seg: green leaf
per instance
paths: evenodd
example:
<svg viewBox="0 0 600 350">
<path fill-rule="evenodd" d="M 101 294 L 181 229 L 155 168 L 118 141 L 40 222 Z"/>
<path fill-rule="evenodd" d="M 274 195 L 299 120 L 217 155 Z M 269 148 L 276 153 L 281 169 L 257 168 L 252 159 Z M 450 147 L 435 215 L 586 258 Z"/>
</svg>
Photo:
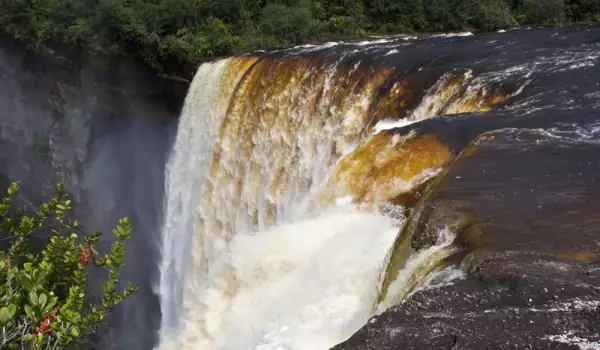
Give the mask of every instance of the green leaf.
<svg viewBox="0 0 600 350">
<path fill-rule="evenodd" d="M 24 266 L 24 270 L 27 272 L 30 272 L 32 268 L 32 264 L 30 263 L 26 263 L 22 266 Z"/>
<path fill-rule="evenodd" d="M 29 304 L 25 304 L 24 308 L 26 313 L 29 318 L 34 320 L 36 319 L 33 310 Z"/>
<path fill-rule="evenodd" d="M 31 291 L 29 294 L 29 300 L 31 301 L 32 305 L 37 306 L 38 304 L 38 296 L 36 292 L 35 291 Z"/>
<path fill-rule="evenodd" d="M 48 298 L 46 294 L 44 293 L 42 293 L 39 295 L 38 302 L 39 307 L 43 309 L 45 307 L 48 300 Z"/>
<path fill-rule="evenodd" d="M 11 319 L 15 315 L 17 310 L 17 306 L 14 304 L 10 304 L 8 307 Z"/>
<path fill-rule="evenodd" d="M 33 289 L 33 285 L 31 281 L 28 276 L 27 277 L 23 271 L 21 271 L 21 273 L 19 276 L 19 281 L 21 285 L 25 291 L 30 291 Z"/>
<path fill-rule="evenodd" d="M 41 279 L 40 272 L 38 269 L 34 269 L 32 272 L 32 282 L 37 284 L 38 282 L 39 284 Z"/>
<path fill-rule="evenodd" d="M 46 306 L 45 313 L 48 313 L 52 311 L 53 307 L 57 304 L 58 300 L 59 299 L 55 296 L 51 296 Z"/>
<path fill-rule="evenodd" d="M 79 328 L 77 326 L 73 326 L 73 328 L 71 330 L 71 335 L 74 337 L 79 337 L 80 333 Z"/>
<path fill-rule="evenodd" d="M 12 319 L 11 314 L 8 308 L 6 307 L 4 307 L 0 309 L 0 324 L 5 325 Z"/>
</svg>

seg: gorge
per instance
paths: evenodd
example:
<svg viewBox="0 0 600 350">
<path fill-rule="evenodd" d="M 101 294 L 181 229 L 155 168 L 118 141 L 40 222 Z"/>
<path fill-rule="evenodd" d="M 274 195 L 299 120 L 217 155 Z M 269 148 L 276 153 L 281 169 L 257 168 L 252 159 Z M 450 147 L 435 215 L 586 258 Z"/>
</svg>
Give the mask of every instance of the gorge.
<svg viewBox="0 0 600 350">
<path fill-rule="evenodd" d="M 140 292 L 113 314 L 109 326 L 98 334 L 100 349 L 357 349 L 522 347 L 600 349 L 600 217 L 598 203 L 600 160 L 599 27 L 585 25 L 566 28 L 526 28 L 483 34 L 461 33 L 412 37 L 403 35 L 309 45 L 268 52 L 254 52 L 201 64 L 186 93 L 180 83 L 156 80 L 126 65 L 110 73 L 78 71 L 73 79 L 23 64 L 23 55 L 1 50 L 0 78 L 8 88 L 0 91 L 0 183 L 19 178 L 37 193 L 59 178 L 81 204 L 85 225 L 106 230 L 107 219 L 131 214 L 135 232 L 133 249 L 128 251 L 125 277 L 140 283 Z"/>
</svg>

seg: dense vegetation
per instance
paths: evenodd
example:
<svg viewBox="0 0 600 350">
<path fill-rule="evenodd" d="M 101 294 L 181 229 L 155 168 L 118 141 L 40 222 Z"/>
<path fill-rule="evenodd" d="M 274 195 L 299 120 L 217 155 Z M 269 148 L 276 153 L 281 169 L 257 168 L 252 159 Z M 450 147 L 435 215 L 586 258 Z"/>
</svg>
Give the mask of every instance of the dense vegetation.
<svg viewBox="0 0 600 350">
<path fill-rule="evenodd" d="M 196 63 L 206 58 L 229 54 L 243 50 L 283 46 L 310 40 L 395 32 L 430 31 L 446 31 L 464 29 L 490 30 L 521 25 L 556 25 L 600 19 L 600 0 L 0 0 L 0 27 L 5 34 L 24 43 L 33 49 L 59 57 L 79 57 L 104 62 L 123 56 L 134 57 L 159 70 L 185 63 Z"/>
<path fill-rule="evenodd" d="M 61 349 L 71 344 L 78 348 L 86 348 L 82 343 L 93 332 L 95 325 L 102 323 L 106 314 L 135 291 L 138 287 L 130 284 L 122 293 L 117 290 L 119 275 L 118 271 L 122 266 L 125 250 L 125 242 L 129 238 L 131 227 L 128 218 L 121 219 L 114 233 L 117 237 L 108 254 L 100 255 L 96 249 L 101 233 L 86 234 L 77 220 L 70 219 L 71 202 L 62 188 L 58 185 L 56 197 L 43 204 L 35 211 L 16 210 L 12 205 L 18 186 L 17 182 L 9 186 L 7 197 L 0 198 L 0 236 L 5 247 L 0 252 L 0 349 Z M 94 267 L 107 270 L 108 277 L 103 286 L 102 296 L 94 297 L 89 296 L 88 270 Z M 28 254 L 39 250 L 39 254 Z"/>
</svg>

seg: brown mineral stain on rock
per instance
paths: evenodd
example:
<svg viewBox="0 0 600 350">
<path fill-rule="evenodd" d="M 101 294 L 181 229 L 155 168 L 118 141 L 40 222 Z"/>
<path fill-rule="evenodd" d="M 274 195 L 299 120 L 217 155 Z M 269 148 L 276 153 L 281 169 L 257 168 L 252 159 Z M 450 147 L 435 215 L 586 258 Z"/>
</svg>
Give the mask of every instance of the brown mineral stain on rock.
<svg viewBox="0 0 600 350">
<path fill-rule="evenodd" d="M 561 258 L 569 260 L 578 261 L 584 262 L 591 261 L 598 257 L 598 254 L 594 252 L 590 251 L 567 251 L 558 255 Z"/>
<path fill-rule="evenodd" d="M 367 126 L 366 130 L 372 130 L 372 128 L 380 120 L 391 118 L 400 118 L 407 117 L 410 111 L 414 110 L 418 106 L 426 92 L 436 81 L 439 78 L 429 73 L 416 72 L 403 76 L 404 72 L 397 72 L 389 76 L 387 80 L 377 92 L 377 97 L 372 106 L 372 111 L 369 124 Z"/>
<path fill-rule="evenodd" d="M 312 184 L 314 174 L 305 165 L 311 162 L 318 162 L 324 169 L 328 169 L 341 157 L 349 142 L 357 141 L 368 120 L 370 103 L 379 87 L 395 69 L 388 67 L 367 65 L 357 61 L 335 64 L 331 62 L 302 57 L 272 58 L 239 57 L 230 59 L 221 83 L 222 89 L 219 102 L 228 106 L 219 129 L 212 158 L 210 185 L 206 186 L 203 196 L 206 213 L 215 213 L 213 221 L 226 220 L 232 217 L 253 222 L 256 229 L 266 228 L 272 223 L 285 204 L 290 193 L 306 193 Z M 234 230 L 225 223 L 219 223 L 232 235 Z M 214 204 L 226 198 L 227 207 Z"/>
<path fill-rule="evenodd" d="M 223 103 L 227 103 L 228 102 L 223 100 L 230 98 L 232 92 L 236 88 L 239 77 L 241 72 L 246 72 L 258 61 L 258 57 L 235 57 L 230 59 L 226 70 L 221 78 L 222 79 L 220 95 L 219 97 Z"/>
<path fill-rule="evenodd" d="M 436 170 L 448 163 L 454 155 L 432 134 L 416 136 L 411 134 L 403 136 L 395 135 L 385 132 L 380 132 L 361 143 L 355 151 L 340 160 L 321 198 L 324 202 L 329 202 L 339 197 L 352 196 L 354 202 L 375 203 L 380 203 L 392 200 L 403 202 L 410 202 L 411 195 L 402 196 L 411 193 L 436 174 Z"/>
</svg>

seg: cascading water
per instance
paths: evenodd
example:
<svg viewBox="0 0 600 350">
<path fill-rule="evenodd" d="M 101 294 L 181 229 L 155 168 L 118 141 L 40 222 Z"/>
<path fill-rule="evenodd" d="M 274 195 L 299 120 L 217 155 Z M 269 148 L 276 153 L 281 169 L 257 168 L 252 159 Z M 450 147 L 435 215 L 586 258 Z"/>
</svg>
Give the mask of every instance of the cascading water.
<svg viewBox="0 0 600 350">
<path fill-rule="evenodd" d="M 393 66 L 375 65 L 355 54 L 358 50 L 346 50 L 334 55 L 312 57 L 318 48 L 262 56 L 233 58 L 202 65 L 193 82 L 182 113 L 178 134 L 167 170 L 167 193 L 160 289 L 163 316 L 160 348 L 170 349 L 326 349 L 347 338 L 368 320 L 379 300 L 387 302 L 397 296 L 380 296 L 380 278 L 404 220 L 402 208 L 389 203 L 423 184 L 451 159 L 452 152 L 430 135 L 394 135 L 381 130 L 390 116 L 405 116 L 410 123 L 441 114 L 488 110 L 503 99 L 502 93 L 487 86 L 483 78 L 474 78 L 471 71 L 442 74 L 418 91 L 409 92 L 405 82 L 412 79 Z M 428 252 L 419 252 L 399 275 L 399 280 L 412 280 L 410 287 L 392 285 L 388 293 L 407 294 L 434 266 L 438 258 L 427 259 Z M 452 241 L 442 239 L 430 255 L 443 256 Z M 416 272 L 421 267 L 428 271 L 423 277 Z"/>
<path fill-rule="evenodd" d="M 243 70 L 231 71 L 236 65 L 235 60 L 226 60 L 203 65 L 198 72 L 187 97 L 180 121 L 179 131 L 167 168 L 167 188 L 166 219 L 163 238 L 163 257 L 159 295 L 161 295 L 162 317 L 161 335 L 163 339 L 173 332 L 183 311 L 183 282 L 189 266 L 195 267 L 187 257 L 191 257 L 192 234 L 180 234 L 193 231 L 196 218 L 200 215 L 198 205 L 201 201 L 203 185 L 210 169 L 211 155 L 219 125 L 227 108 L 230 87 L 236 85 Z M 206 105 L 214 106 L 210 109 L 204 109 Z"/>
</svg>

